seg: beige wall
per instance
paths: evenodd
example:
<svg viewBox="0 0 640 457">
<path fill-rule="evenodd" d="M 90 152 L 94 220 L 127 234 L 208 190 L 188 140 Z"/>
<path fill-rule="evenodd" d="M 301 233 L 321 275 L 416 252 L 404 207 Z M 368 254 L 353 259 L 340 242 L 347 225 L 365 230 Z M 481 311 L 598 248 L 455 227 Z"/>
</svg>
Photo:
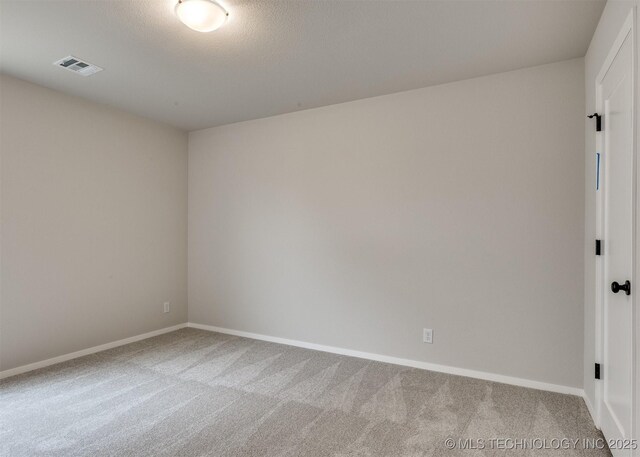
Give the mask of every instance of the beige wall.
<svg viewBox="0 0 640 457">
<path fill-rule="evenodd" d="M 189 321 L 198 323 L 489 372 L 574 387 L 583 386 L 584 67 L 582 58 L 565 62 L 199 131 L 189 134 Z M 422 327 L 434 328 L 434 345 L 422 344 Z"/>
<path fill-rule="evenodd" d="M 585 244 L 584 248 L 585 278 L 585 304 L 584 381 L 585 394 L 593 406 L 597 411 L 596 394 L 596 382 L 594 378 L 594 364 L 596 360 L 596 342 L 595 337 L 596 323 L 595 300 L 595 271 L 594 241 L 596 237 L 596 198 L 595 185 L 596 167 L 595 163 L 596 143 L 596 136 L 592 121 L 585 118 L 586 134 L 586 155 L 585 168 L 586 172 L 585 191 Z M 586 113 L 594 113 L 596 105 L 595 89 L 597 77 L 611 48 L 632 8 L 640 8 L 640 0 L 609 0 L 606 5 L 588 51 L 585 57 L 585 77 Z M 636 50 L 640 50 L 640 35 L 636 32 L 637 41 Z M 640 51 L 638 51 L 636 63 L 640 62 Z M 640 131 L 640 119 L 638 119 L 638 131 Z M 640 383 L 640 375 L 637 379 Z"/>
<path fill-rule="evenodd" d="M 0 371 L 184 322 L 187 316 L 186 267 L 187 137 L 183 132 L 100 105 L 88 102 L 6 76 L 0 76 L 1 234 L 2 264 L 0 322 Z M 172 312 L 163 315 L 162 303 L 171 300 Z"/>
</svg>

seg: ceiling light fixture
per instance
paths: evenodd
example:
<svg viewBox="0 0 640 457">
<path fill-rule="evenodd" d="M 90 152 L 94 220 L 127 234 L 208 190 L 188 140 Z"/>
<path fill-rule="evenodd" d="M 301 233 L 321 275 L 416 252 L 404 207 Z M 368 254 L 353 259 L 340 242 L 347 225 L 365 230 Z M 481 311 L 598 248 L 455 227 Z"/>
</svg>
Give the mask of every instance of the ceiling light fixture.
<svg viewBox="0 0 640 457">
<path fill-rule="evenodd" d="M 179 0 L 175 8 L 175 13 L 181 21 L 191 29 L 201 32 L 210 32 L 216 30 L 224 24 L 229 14 L 224 8 L 217 3 L 211 0 Z"/>
</svg>

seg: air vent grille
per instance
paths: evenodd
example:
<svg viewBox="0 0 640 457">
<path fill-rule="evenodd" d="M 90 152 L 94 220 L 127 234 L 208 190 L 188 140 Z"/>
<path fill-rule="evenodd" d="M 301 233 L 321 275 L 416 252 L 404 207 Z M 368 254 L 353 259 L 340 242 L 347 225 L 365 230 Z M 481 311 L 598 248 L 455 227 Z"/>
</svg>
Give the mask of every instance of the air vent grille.
<svg viewBox="0 0 640 457">
<path fill-rule="evenodd" d="M 83 76 L 89 76 L 103 70 L 102 68 L 72 56 L 68 56 L 53 63 L 55 65 Z"/>
</svg>

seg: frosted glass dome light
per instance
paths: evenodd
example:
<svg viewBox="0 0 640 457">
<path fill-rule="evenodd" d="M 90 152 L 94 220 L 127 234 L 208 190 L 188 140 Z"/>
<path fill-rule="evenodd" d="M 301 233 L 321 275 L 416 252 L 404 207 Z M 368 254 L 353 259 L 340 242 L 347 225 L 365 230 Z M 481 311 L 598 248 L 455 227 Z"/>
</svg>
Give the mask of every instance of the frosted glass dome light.
<svg viewBox="0 0 640 457">
<path fill-rule="evenodd" d="M 228 13 L 223 7 L 211 0 L 179 0 L 175 8 L 175 13 L 181 21 L 191 29 L 201 32 L 210 32 L 215 30 L 222 26 L 227 21 Z"/>
</svg>

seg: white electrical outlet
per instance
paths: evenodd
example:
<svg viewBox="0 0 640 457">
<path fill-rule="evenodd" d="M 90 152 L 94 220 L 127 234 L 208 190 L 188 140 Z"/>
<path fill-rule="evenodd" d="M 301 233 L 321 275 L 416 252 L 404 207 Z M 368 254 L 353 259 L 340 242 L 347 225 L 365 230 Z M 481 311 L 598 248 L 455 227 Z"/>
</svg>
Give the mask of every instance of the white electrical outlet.
<svg viewBox="0 0 640 457">
<path fill-rule="evenodd" d="M 426 343 L 432 344 L 433 342 L 433 330 L 431 329 L 424 328 L 423 331 L 423 342 Z"/>
<path fill-rule="evenodd" d="M 165 313 L 169 313 L 170 311 L 170 302 L 164 302 L 164 306 L 163 311 Z"/>
</svg>

